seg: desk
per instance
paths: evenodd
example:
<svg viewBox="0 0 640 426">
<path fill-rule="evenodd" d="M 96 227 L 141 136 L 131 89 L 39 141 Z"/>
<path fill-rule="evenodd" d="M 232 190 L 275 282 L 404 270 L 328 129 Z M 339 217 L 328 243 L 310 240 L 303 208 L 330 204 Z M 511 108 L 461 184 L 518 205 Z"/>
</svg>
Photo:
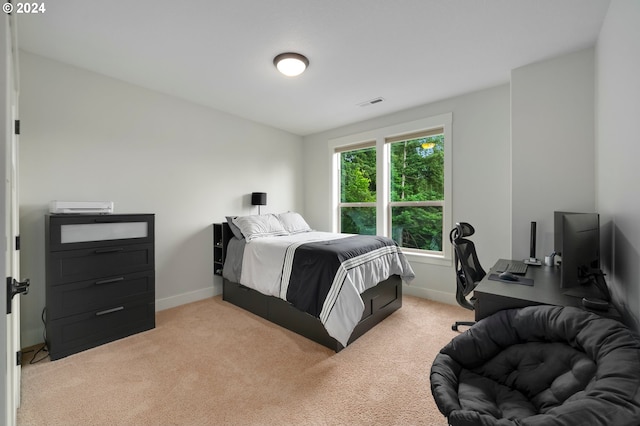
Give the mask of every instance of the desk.
<svg viewBox="0 0 640 426">
<path fill-rule="evenodd" d="M 535 285 L 531 286 L 515 283 L 508 283 L 500 281 L 490 280 L 489 276 L 497 271 L 492 268 L 474 290 L 475 304 L 475 320 L 477 321 L 490 315 L 500 310 L 545 304 L 563 306 L 573 306 L 611 318 L 622 321 L 620 314 L 612 305 L 608 312 L 588 310 L 581 305 L 582 297 L 569 296 L 563 293 L 568 290 L 560 287 L 561 276 L 559 267 L 553 266 L 539 266 L 529 265 L 524 277 L 533 279 Z"/>
</svg>

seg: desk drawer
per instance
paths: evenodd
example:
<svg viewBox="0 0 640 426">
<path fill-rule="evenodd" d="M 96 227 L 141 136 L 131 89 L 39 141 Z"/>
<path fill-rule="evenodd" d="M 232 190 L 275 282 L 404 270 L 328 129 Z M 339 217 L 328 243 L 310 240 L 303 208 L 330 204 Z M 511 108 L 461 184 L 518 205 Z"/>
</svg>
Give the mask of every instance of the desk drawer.
<svg viewBox="0 0 640 426">
<path fill-rule="evenodd" d="M 152 300 L 143 299 L 132 302 L 114 305 L 107 309 L 95 310 L 86 313 L 47 322 L 47 342 L 50 355 L 52 360 L 83 350 L 93 347 L 155 327 L 155 306 Z"/>
<path fill-rule="evenodd" d="M 53 286 L 60 284 L 115 276 L 154 269 L 154 244 L 140 244 L 138 245 L 126 245 L 101 248 L 53 252 L 49 256 L 50 263 L 47 267 L 48 283 Z"/>
<path fill-rule="evenodd" d="M 142 298 L 153 300 L 155 296 L 154 271 L 146 271 L 144 272 L 124 275 L 58 285 L 51 288 L 47 294 L 47 319 L 52 320 L 78 314 L 92 310 L 96 310 Z"/>
</svg>

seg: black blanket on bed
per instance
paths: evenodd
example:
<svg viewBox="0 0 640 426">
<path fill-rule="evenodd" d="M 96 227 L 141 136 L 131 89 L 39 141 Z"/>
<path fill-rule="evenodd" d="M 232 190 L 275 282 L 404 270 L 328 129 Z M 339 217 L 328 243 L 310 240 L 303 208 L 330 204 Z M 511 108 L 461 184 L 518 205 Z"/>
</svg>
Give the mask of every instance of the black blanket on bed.
<svg viewBox="0 0 640 426">
<path fill-rule="evenodd" d="M 378 257 L 398 252 L 398 248 L 394 240 L 384 237 L 364 235 L 358 235 L 338 239 L 316 242 L 312 242 L 290 247 L 293 251 L 293 261 L 289 267 L 285 261 L 285 269 L 290 267 L 290 276 L 286 296 L 287 300 L 296 307 L 316 317 L 320 317 L 325 301 L 330 292 L 337 295 L 346 277 L 345 271 Z M 289 275 L 288 271 L 283 271 L 283 276 Z"/>
</svg>

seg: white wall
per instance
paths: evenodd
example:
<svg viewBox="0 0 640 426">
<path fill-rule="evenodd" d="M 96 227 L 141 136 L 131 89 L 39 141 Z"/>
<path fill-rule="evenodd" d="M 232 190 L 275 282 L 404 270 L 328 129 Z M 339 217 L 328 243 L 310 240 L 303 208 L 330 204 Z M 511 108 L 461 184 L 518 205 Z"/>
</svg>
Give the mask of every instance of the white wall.
<svg viewBox="0 0 640 426">
<path fill-rule="evenodd" d="M 635 322 L 636 330 L 640 330 L 640 165 L 638 161 L 640 157 L 640 3 L 636 0 L 613 0 L 610 6 L 596 46 L 596 74 L 597 78 L 596 101 L 597 118 L 596 145 L 597 208 L 600 213 L 604 246 L 610 255 L 605 259 L 604 268 L 616 299 L 627 311 Z"/>
<path fill-rule="evenodd" d="M 212 222 L 224 221 L 224 215 L 258 213 L 250 204 L 249 195 L 252 191 L 268 192 L 268 204 L 261 212 L 276 212 L 302 209 L 302 150 L 301 137 L 34 55 L 21 52 L 21 106 L 22 134 L 20 140 L 21 219 L 23 276 L 31 278 L 31 292 L 23 301 L 22 323 L 24 347 L 42 341 L 41 311 L 45 303 L 44 278 L 44 217 L 50 200 L 113 200 L 116 213 L 156 213 L 156 308 L 162 309 L 221 293 L 221 282 L 212 273 Z"/>
<path fill-rule="evenodd" d="M 499 86 L 336 129 L 304 137 L 305 215 L 311 226 L 320 230 L 331 231 L 331 187 L 331 169 L 328 140 L 450 112 L 453 112 L 453 191 L 452 214 L 453 222 L 463 221 L 470 222 L 476 229 L 475 241 L 481 263 L 488 268 L 500 257 L 508 257 L 511 251 L 510 242 L 509 123 L 509 85 Z M 452 266 L 441 266 L 420 262 L 413 257 L 408 256 L 417 277 L 411 285 L 404 288 L 407 293 L 455 304 L 455 280 Z"/>
<path fill-rule="evenodd" d="M 595 212 L 594 107 L 594 48 L 514 69 L 511 74 L 511 131 L 512 155 L 511 159 L 512 189 L 512 259 L 529 258 L 530 224 L 534 220 L 537 224 L 537 258 L 542 259 L 553 251 L 553 211 Z"/>
</svg>

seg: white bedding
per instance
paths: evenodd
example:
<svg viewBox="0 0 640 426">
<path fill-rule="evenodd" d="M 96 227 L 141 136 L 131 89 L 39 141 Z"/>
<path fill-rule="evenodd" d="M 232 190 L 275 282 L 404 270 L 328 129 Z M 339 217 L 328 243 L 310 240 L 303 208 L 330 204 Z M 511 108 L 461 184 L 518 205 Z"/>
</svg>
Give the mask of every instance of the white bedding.
<svg viewBox="0 0 640 426">
<path fill-rule="evenodd" d="M 335 304 L 331 310 L 320 317 L 329 335 L 346 346 L 352 331 L 360 320 L 364 310 L 364 305 L 360 296 L 361 293 L 393 275 L 400 275 L 405 282 L 410 282 L 415 275 L 404 255 L 395 253 L 374 259 L 348 271 L 342 289 L 335 299 Z M 287 248 L 292 244 L 301 244 L 307 242 L 320 241 L 347 237 L 351 234 L 341 234 L 314 231 L 292 235 L 254 239 L 245 245 L 241 271 L 240 284 L 254 289 L 264 294 L 281 298 L 286 300 L 287 284 L 282 282 L 282 272 Z"/>
</svg>

